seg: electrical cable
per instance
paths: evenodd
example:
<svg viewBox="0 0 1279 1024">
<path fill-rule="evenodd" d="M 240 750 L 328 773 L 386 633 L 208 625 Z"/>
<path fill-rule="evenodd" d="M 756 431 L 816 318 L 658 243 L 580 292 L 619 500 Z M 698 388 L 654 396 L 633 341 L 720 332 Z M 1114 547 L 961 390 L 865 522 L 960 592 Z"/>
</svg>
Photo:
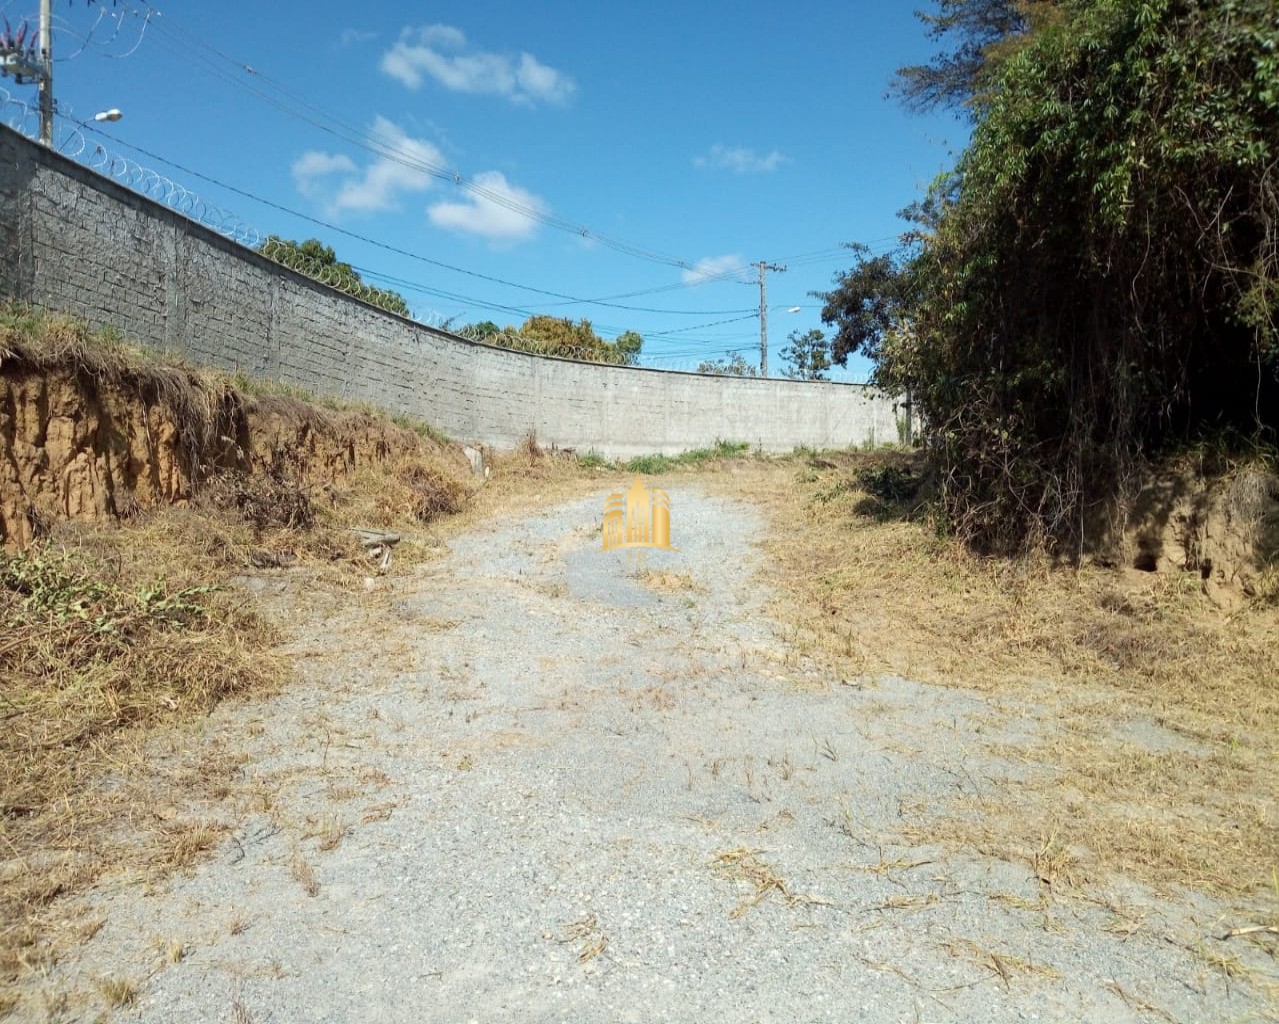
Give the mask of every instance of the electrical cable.
<svg viewBox="0 0 1279 1024">
<path fill-rule="evenodd" d="M 541 224 L 586 238 L 624 254 L 662 264 L 688 270 L 689 262 L 627 241 L 595 232 L 585 225 L 560 218 L 482 185 L 456 171 L 427 160 L 408 157 L 394 145 L 396 141 L 380 137 L 376 131 L 358 128 L 344 123 L 329 111 L 321 111 L 311 103 L 291 93 L 286 87 L 251 66 L 220 51 L 201 40 L 191 42 L 181 37 L 190 34 L 157 9 L 158 35 L 184 50 L 187 55 L 215 76 L 239 86 L 285 113 L 346 142 L 405 167 L 446 181 L 489 202 Z M 291 106 L 246 82 L 238 75 L 229 75 L 205 56 L 201 49 L 207 49 L 236 68 L 270 85 L 289 99 L 296 106 Z M 315 111 L 315 116 L 307 115 L 306 110 Z"/>
<path fill-rule="evenodd" d="M 458 267 L 388 244 L 282 205 L 181 164 L 136 144 L 123 142 L 103 132 L 88 122 L 72 118 L 80 128 L 104 139 L 164 164 L 180 172 L 207 182 L 232 193 L 311 224 L 383 250 L 436 267 L 504 286 L 566 300 L 574 304 L 598 305 L 633 312 L 643 312 L 667 315 L 712 315 L 749 312 L 745 309 L 713 310 L 675 310 L 633 306 L 583 298 L 521 284 L 487 274 Z"/>
</svg>

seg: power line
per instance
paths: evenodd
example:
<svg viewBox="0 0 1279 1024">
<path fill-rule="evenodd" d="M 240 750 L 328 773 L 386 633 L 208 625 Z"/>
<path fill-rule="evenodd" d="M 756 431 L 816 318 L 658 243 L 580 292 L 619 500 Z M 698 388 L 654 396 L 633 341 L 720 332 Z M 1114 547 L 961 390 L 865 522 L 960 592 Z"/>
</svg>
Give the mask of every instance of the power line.
<svg viewBox="0 0 1279 1024">
<path fill-rule="evenodd" d="M 286 86 L 189 32 L 158 9 L 150 7 L 144 12 L 126 4 L 118 20 L 122 26 L 125 13 L 144 17 L 143 32 L 154 16 L 158 36 L 179 49 L 211 74 L 241 88 L 279 110 L 333 136 L 400 165 L 453 183 L 488 201 L 536 221 L 573 232 L 625 252 L 688 270 L 687 262 L 591 232 L 588 228 L 546 214 L 541 210 L 484 187 L 439 164 L 403 153 L 400 140 L 344 123 L 332 113 L 291 92 Z M 561 300 L 553 305 L 591 305 L 665 315 L 715 315 L 746 310 L 676 310 L 620 304 L 612 299 L 633 297 L 736 277 L 744 268 L 734 268 L 694 280 L 625 294 L 621 296 L 588 299 L 524 285 L 456 267 L 387 246 L 388 250 L 463 274 Z M 206 50 L 236 70 L 264 82 L 289 99 L 293 106 L 228 70 L 206 56 Z M 377 246 L 378 242 L 312 217 L 280 207 L 290 214 Z M 836 247 L 797 255 L 795 262 L 814 262 L 842 255 L 844 250 Z M 259 202 L 268 202 L 259 197 L 249 196 Z"/>
<path fill-rule="evenodd" d="M 686 262 L 616 239 L 596 235 L 590 230 L 486 188 L 435 162 L 403 153 L 401 140 L 376 131 L 352 127 L 301 97 L 294 95 L 285 86 L 195 36 L 195 43 L 181 37 L 192 35 L 155 8 L 147 9 L 142 30 L 156 17 L 157 33 L 214 76 L 242 88 L 277 109 L 331 135 L 383 158 L 424 174 L 451 181 L 481 198 L 546 225 L 572 231 L 623 252 L 690 270 Z M 649 337 L 661 337 L 754 318 L 757 314 L 744 310 L 677 310 L 628 305 L 611 301 L 615 298 L 632 297 L 740 277 L 745 267 L 737 267 L 688 281 L 627 293 L 621 296 L 589 299 L 529 286 L 458 267 L 387 244 L 278 204 L 176 163 L 135 145 L 134 150 L 227 190 L 316 225 L 407 258 L 497 284 L 561 300 L 551 305 L 593 305 L 635 312 L 698 316 L 743 312 L 744 316 L 660 332 L 648 332 Z M 526 315 L 531 311 L 521 307 L 490 302 L 406 281 L 401 286 L 443 298 Z M 800 266 L 847 255 L 845 246 L 799 254 L 791 260 Z M 273 87 L 293 104 L 283 101 L 206 57 L 206 49 L 236 69 Z M 128 13 L 139 17 L 144 12 L 125 6 Z M 81 122 L 90 132 L 95 129 Z"/>
<path fill-rule="evenodd" d="M 358 128 L 343 122 L 330 111 L 322 110 L 248 64 L 226 54 L 183 29 L 160 11 L 156 10 L 158 35 L 186 52 L 187 56 L 216 76 L 239 86 L 285 113 L 331 135 L 383 158 L 442 180 L 446 180 L 479 197 L 536 222 L 586 238 L 626 255 L 684 269 L 690 267 L 687 261 L 625 240 L 595 232 L 585 225 L 561 218 L 482 185 L 454 170 L 424 159 L 409 157 L 396 147 L 395 141 L 380 137 L 376 131 Z M 229 75 L 203 54 L 204 49 L 210 51 L 237 69 L 266 83 L 290 100 L 292 106 L 251 85 L 238 75 Z M 142 12 L 126 8 L 136 15 Z"/>
<path fill-rule="evenodd" d="M 574 304 L 596 305 L 628 311 L 673 315 L 688 315 L 701 316 L 749 312 L 745 309 L 711 310 L 672 310 L 623 305 L 602 300 L 587 299 L 526 285 L 459 267 L 385 243 L 285 206 L 186 166 L 136 144 L 123 142 L 101 131 L 88 122 L 71 118 L 81 129 L 164 164 L 180 172 L 207 182 L 235 194 L 311 224 L 389 252 L 439 268 L 501 285 L 569 301 Z M 502 308 L 495 303 L 492 308 Z"/>
<path fill-rule="evenodd" d="M 752 320 L 758 318 L 758 313 L 754 312 L 747 315 L 704 324 L 658 332 L 648 332 L 645 337 L 663 337 L 688 331 L 717 326 L 724 324 L 740 322 L 746 320 Z"/>
<path fill-rule="evenodd" d="M 612 237 L 596 233 L 584 225 L 548 215 L 542 210 L 480 185 L 456 171 L 430 161 L 406 157 L 397 146 L 397 140 L 385 138 L 375 130 L 359 128 L 343 122 L 332 113 L 291 92 L 288 87 L 254 67 L 222 51 L 175 23 L 161 11 L 152 8 L 146 15 L 155 14 L 161 33 L 193 55 L 198 62 L 217 77 L 243 88 L 284 112 L 333 136 L 400 165 L 448 181 L 478 196 L 530 219 L 592 240 L 624 253 L 688 270 L 692 269 L 686 260 L 667 255 Z M 210 51 L 235 68 L 266 83 L 297 105 L 314 113 L 314 117 L 301 113 L 212 63 L 201 53 L 201 49 Z M 782 258 L 792 265 L 820 262 L 846 255 L 847 247 L 841 246 Z M 682 287 L 735 275 L 744 267 L 669 287 Z M 893 237 L 873 240 L 870 244 L 897 239 Z M 143 13 L 131 8 L 125 8 L 135 15 Z"/>
<path fill-rule="evenodd" d="M 125 144 L 127 148 L 224 189 L 285 213 L 302 218 L 389 251 L 430 264 L 498 283 L 511 284 L 500 279 L 454 267 L 345 230 L 299 213 L 163 157 L 139 146 Z M 496 310 L 526 317 L 537 314 L 532 309 L 458 293 L 357 266 L 352 268 L 363 277 L 404 290 L 475 306 L 488 310 Z M 758 314 L 749 310 L 746 315 L 708 322 L 664 332 L 645 332 L 646 337 L 662 337 L 668 334 L 699 330 L 723 324 L 752 319 Z M 104 138 L 110 138 L 87 122 L 76 119 L 64 118 L 73 121 L 82 130 Z M 606 324 L 595 324 L 603 332 L 617 334 L 629 329 Z M 707 316 L 709 311 L 699 311 Z M 686 313 L 698 311 L 678 311 Z"/>
</svg>

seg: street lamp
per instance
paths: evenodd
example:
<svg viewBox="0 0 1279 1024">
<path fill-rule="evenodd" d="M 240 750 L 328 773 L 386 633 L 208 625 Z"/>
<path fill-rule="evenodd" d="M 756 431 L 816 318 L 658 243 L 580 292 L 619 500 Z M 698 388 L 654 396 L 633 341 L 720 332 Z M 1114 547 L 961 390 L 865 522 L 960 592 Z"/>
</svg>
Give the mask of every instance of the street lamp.
<svg viewBox="0 0 1279 1024">
<path fill-rule="evenodd" d="M 120 120 L 123 115 L 121 111 L 115 107 L 109 110 L 100 112 L 94 115 L 95 122 L 116 122 Z"/>
</svg>

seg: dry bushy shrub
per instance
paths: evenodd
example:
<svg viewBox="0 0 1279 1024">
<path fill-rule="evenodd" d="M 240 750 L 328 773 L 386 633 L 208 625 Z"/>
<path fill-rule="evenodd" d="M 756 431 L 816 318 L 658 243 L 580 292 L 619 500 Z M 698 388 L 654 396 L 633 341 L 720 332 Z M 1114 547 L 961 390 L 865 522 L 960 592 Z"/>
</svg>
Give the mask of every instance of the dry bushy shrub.
<svg viewBox="0 0 1279 1024">
<path fill-rule="evenodd" d="M 400 469 L 400 478 L 410 489 L 410 510 L 413 517 L 427 524 L 443 515 L 455 515 L 464 508 L 467 495 L 464 485 L 456 478 L 448 477 L 439 470 L 420 462 L 410 462 Z"/>
</svg>

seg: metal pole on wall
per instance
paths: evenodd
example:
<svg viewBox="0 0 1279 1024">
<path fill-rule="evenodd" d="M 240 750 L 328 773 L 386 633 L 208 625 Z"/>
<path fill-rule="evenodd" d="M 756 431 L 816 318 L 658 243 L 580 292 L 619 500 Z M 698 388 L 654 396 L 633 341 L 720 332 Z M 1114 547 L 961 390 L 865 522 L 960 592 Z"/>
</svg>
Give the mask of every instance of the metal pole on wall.
<svg viewBox="0 0 1279 1024">
<path fill-rule="evenodd" d="M 47 146 L 53 146 L 53 116 L 54 112 L 53 89 L 52 32 L 52 0 L 41 0 L 40 14 L 39 41 L 42 70 L 39 87 L 40 141 Z"/>
</svg>

